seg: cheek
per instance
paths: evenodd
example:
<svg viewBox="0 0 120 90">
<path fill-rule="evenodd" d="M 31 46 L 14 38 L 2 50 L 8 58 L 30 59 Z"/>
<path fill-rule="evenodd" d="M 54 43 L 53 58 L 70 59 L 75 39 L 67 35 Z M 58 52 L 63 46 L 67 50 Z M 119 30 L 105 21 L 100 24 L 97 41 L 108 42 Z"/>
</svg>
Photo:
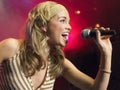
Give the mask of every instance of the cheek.
<svg viewBox="0 0 120 90">
<path fill-rule="evenodd" d="M 47 36 L 52 39 L 56 38 L 57 37 L 57 33 L 55 29 L 54 28 L 50 28 L 47 33 Z"/>
<path fill-rule="evenodd" d="M 59 38 L 61 35 L 63 30 L 65 29 L 63 28 L 64 26 L 57 22 L 51 22 L 50 24 L 49 22 L 48 31 L 48 36 L 53 37 L 51 38 L 55 37 L 53 38 Z"/>
<path fill-rule="evenodd" d="M 55 26 L 51 26 L 53 27 L 49 28 L 48 34 L 49 32 L 49 35 L 57 36 L 61 34 L 62 33 L 62 29 L 64 28 L 57 26 L 53 25 Z"/>
</svg>

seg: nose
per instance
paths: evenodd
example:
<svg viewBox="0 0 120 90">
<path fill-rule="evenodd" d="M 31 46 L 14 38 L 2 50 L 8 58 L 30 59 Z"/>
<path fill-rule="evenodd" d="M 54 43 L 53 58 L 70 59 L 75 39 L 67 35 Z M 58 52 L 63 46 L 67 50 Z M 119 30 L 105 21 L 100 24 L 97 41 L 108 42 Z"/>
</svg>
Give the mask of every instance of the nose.
<svg viewBox="0 0 120 90">
<path fill-rule="evenodd" d="M 71 30 L 71 26 L 68 22 L 67 27 L 68 28 L 66 29 Z"/>
</svg>

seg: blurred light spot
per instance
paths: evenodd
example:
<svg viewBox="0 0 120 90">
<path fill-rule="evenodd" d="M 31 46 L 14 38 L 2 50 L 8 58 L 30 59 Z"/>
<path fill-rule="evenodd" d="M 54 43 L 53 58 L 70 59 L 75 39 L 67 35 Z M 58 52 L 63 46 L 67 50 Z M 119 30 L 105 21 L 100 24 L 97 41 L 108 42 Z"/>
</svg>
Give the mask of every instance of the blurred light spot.
<svg viewBox="0 0 120 90">
<path fill-rule="evenodd" d="M 75 13 L 76 14 L 80 15 L 79 14 L 81 13 L 80 10 L 76 10 Z"/>
<path fill-rule="evenodd" d="M 100 24 L 98 23 L 94 26 L 98 28 L 100 27 Z"/>
<path fill-rule="evenodd" d="M 97 8 L 95 7 L 92 9 L 95 11 L 97 11 Z"/>
</svg>

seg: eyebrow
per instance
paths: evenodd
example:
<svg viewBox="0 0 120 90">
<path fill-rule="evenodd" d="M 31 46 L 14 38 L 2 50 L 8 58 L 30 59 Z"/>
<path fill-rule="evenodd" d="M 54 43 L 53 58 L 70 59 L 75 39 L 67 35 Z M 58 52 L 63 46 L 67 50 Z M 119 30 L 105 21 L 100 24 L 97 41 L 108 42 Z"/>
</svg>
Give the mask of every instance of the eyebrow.
<svg viewBox="0 0 120 90">
<path fill-rule="evenodd" d="M 65 16 L 59 16 L 58 19 L 61 18 L 67 19 L 67 17 Z M 69 23 L 70 22 L 70 18 L 68 18 Z"/>
</svg>

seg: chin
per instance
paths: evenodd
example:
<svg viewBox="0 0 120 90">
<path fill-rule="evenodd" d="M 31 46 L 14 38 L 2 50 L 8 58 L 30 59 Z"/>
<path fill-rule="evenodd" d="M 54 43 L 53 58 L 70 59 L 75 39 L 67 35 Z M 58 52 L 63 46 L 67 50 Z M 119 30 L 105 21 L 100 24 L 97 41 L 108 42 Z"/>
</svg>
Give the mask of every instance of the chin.
<svg viewBox="0 0 120 90">
<path fill-rule="evenodd" d="M 64 47 L 62 48 L 66 47 L 67 44 L 65 43 L 60 45 L 62 46 L 60 47 Z"/>
</svg>

